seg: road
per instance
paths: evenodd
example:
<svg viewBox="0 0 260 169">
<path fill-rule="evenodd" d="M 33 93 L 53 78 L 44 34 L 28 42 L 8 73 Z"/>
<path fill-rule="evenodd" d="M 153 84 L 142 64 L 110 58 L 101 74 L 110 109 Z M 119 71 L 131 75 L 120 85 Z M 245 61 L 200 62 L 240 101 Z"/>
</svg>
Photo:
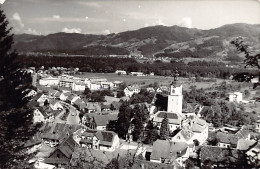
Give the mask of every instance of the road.
<svg viewBox="0 0 260 169">
<path fill-rule="evenodd" d="M 75 107 L 65 102 L 62 102 L 61 100 L 61 104 L 68 109 L 69 109 L 69 114 L 66 121 L 63 121 L 63 123 L 66 122 L 68 124 L 78 124 L 80 123 L 79 112 Z"/>
</svg>

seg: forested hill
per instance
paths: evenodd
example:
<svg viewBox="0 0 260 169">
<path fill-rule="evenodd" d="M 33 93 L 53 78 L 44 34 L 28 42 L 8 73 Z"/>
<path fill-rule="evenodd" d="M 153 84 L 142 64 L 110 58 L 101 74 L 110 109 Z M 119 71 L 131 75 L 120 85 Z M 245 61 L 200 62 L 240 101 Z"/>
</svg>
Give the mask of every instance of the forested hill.
<svg viewBox="0 0 260 169">
<path fill-rule="evenodd" d="M 196 29 L 192 28 L 192 29 L 176 26 L 166 27 L 168 26 L 157 26 L 147 27 L 132 31 L 121 32 L 117 34 L 101 35 L 94 35 L 70 33 L 58 33 L 42 36 L 23 34 L 14 36 L 15 44 L 14 42 L 14 47 L 19 52 L 49 52 L 57 54 L 60 53 L 86 55 L 86 56 L 105 55 L 127 55 L 129 54 L 137 56 L 141 54 L 148 57 L 167 57 L 174 58 L 191 57 L 195 58 L 216 57 L 229 60 L 235 55 L 233 48 L 229 43 L 232 38 L 239 36 L 246 37 L 246 39 L 254 49 L 260 49 L 260 25 L 254 25 L 238 23 L 223 26 L 215 29 L 205 30 Z"/>
</svg>

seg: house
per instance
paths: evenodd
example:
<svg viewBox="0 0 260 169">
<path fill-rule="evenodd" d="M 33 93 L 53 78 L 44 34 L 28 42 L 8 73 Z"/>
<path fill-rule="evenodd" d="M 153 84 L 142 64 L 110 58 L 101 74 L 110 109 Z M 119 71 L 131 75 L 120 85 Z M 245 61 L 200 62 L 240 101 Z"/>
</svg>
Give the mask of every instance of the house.
<svg viewBox="0 0 260 169">
<path fill-rule="evenodd" d="M 234 134 L 239 138 L 237 139 L 241 139 L 241 138 L 250 140 L 251 137 L 249 129 L 245 126 L 243 126 Z"/>
<path fill-rule="evenodd" d="M 64 92 L 60 94 L 60 100 L 65 101 L 66 101 L 68 97 L 71 93 L 69 92 L 64 93 Z"/>
<path fill-rule="evenodd" d="M 43 131 L 41 135 L 41 137 L 44 143 L 49 146 L 54 147 L 58 145 L 64 141 L 67 137 L 82 127 L 80 125 L 76 125 L 61 123 L 52 123 L 48 124 L 47 122 L 45 129 L 47 131 Z"/>
<path fill-rule="evenodd" d="M 48 102 L 49 100 L 48 96 L 44 94 L 40 93 L 39 93 L 35 95 L 32 100 L 33 100 L 38 102 L 40 106 L 43 106 L 46 101 Z"/>
<path fill-rule="evenodd" d="M 114 81 L 113 84 L 113 88 L 118 88 L 119 87 L 122 82 L 123 84 L 123 81 Z"/>
<path fill-rule="evenodd" d="M 50 77 L 46 77 L 48 78 L 43 78 L 39 80 L 39 85 L 46 86 L 58 86 L 59 82 L 59 79 L 58 78 Z"/>
<path fill-rule="evenodd" d="M 49 102 L 51 103 L 49 104 L 52 109 L 55 110 L 62 110 L 63 108 L 62 104 L 58 101 L 54 100 Z"/>
<path fill-rule="evenodd" d="M 100 82 L 101 88 L 106 89 L 114 88 L 113 87 L 114 84 L 111 82 L 102 82 L 101 83 Z"/>
<path fill-rule="evenodd" d="M 70 136 L 65 139 L 54 151 L 50 154 L 49 159 L 54 159 L 54 161 L 58 159 L 62 159 L 68 161 L 68 164 L 70 160 L 75 149 L 77 144 L 73 138 L 71 134 Z M 45 161 L 48 163 L 51 163 L 49 162 Z"/>
<path fill-rule="evenodd" d="M 174 164 L 172 163 L 176 160 L 181 166 L 184 166 L 184 161 L 186 161 L 189 157 L 189 147 L 187 143 L 183 142 L 175 142 L 167 140 L 156 140 L 153 144 L 153 146 L 151 156 L 151 162 L 161 163 L 170 164 Z"/>
<path fill-rule="evenodd" d="M 255 126 L 256 131 L 259 133 L 260 133 L 260 120 L 257 120 Z"/>
<path fill-rule="evenodd" d="M 117 70 L 116 69 L 115 74 L 122 75 L 127 75 L 127 72 L 123 70 Z"/>
<path fill-rule="evenodd" d="M 71 94 L 67 97 L 66 101 L 72 105 L 73 105 L 76 100 L 79 99 L 80 99 L 80 97 L 74 94 Z"/>
<path fill-rule="evenodd" d="M 151 93 L 154 93 L 155 91 L 156 90 L 152 87 L 147 87 L 146 90 Z"/>
<path fill-rule="evenodd" d="M 105 151 L 115 151 L 118 147 L 119 149 L 119 138 L 117 134 L 115 132 L 111 131 L 90 130 L 86 130 L 82 133 L 81 134 L 79 144 L 83 147 L 87 147 L 93 149 Z"/>
<path fill-rule="evenodd" d="M 197 119 L 189 120 L 185 121 L 183 125 L 182 129 L 177 130 L 175 131 L 175 135 L 170 139 L 173 141 L 180 141 L 185 142 L 190 145 L 193 145 L 195 139 L 196 140 L 200 143 L 198 144 L 201 145 L 207 140 L 208 136 L 208 125 L 205 120 L 200 119 L 196 118 Z"/>
<path fill-rule="evenodd" d="M 118 98 L 110 96 L 104 96 L 105 103 L 103 104 L 109 105 L 113 102 L 119 102 L 120 100 L 120 98 Z"/>
<path fill-rule="evenodd" d="M 122 103 L 114 101 L 111 103 L 111 106 L 113 110 L 111 111 L 115 110 L 119 110 L 119 109 L 122 104 Z"/>
<path fill-rule="evenodd" d="M 156 91 L 158 93 L 168 93 L 169 91 L 169 87 L 165 86 L 161 86 L 157 88 Z"/>
<path fill-rule="evenodd" d="M 35 135 L 28 140 L 24 143 L 23 147 L 27 149 L 27 153 L 30 154 L 36 152 L 41 146 L 42 141 L 39 135 L 40 134 L 37 134 Z"/>
<path fill-rule="evenodd" d="M 256 145 L 252 145 L 249 149 L 250 150 L 246 151 L 247 160 L 248 164 L 255 166 L 259 166 L 260 164 L 260 160 L 259 162 L 260 156 L 260 146 L 259 141 Z"/>
<path fill-rule="evenodd" d="M 256 146 L 257 142 L 256 140 L 241 139 L 239 139 L 237 144 L 237 148 L 238 150 L 247 151 L 255 146 Z"/>
<path fill-rule="evenodd" d="M 238 141 L 238 137 L 236 135 L 228 133 L 221 132 L 217 132 L 216 137 L 218 141 L 217 147 L 218 145 L 218 147 L 227 148 L 236 148 L 237 146 Z"/>
<path fill-rule="evenodd" d="M 182 125 L 183 116 L 182 118 L 179 114 L 175 113 L 171 113 L 163 111 L 159 111 L 155 114 L 150 116 L 150 119 L 153 120 L 153 124 L 159 127 L 160 129 L 162 121 L 164 118 L 164 116 L 167 116 L 168 119 L 169 131 L 172 132 L 177 129 L 181 128 L 181 123 Z"/>
<path fill-rule="evenodd" d="M 52 96 L 58 99 L 60 99 L 61 93 L 62 92 L 57 91 L 59 92 L 57 92 Z"/>
<path fill-rule="evenodd" d="M 101 111 L 110 111 L 110 105 L 108 105 L 101 103 L 100 108 L 101 106 Z"/>
<path fill-rule="evenodd" d="M 25 96 L 25 98 L 33 97 L 37 95 L 37 92 L 34 90 L 27 89 L 31 91 L 25 91 L 28 92 Z"/>
<path fill-rule="evenodd" d="M 99 104 L 98 103 L 90 102 L 89 102 L 86 107 L 87 112 L 90 113 L 101 112 L 101 108 Z"/>
<path fill-rule="evenodd" d="M 86 86 L 85 87 L 85 83 L 83 82 L 74 82 L 72 85 L 72 91 L 84 91 Z"/>
<path fill-rule="evenodd" d="M 212 168 L 237 168 L 239 167 L 239 163 L 242 164 L 243 164 L 243 152 L 240 151 L 240 150 L 229 148 L 225 148 L 213 146 L 203 146 L 201 147 L 200 156 L 201 166 L 206 165 L 207 165 L 209 161 L 211 162 L 210 165 Z"/>
<path fill-rule="evenodd" d="M 42 122 L 50 122 L 54 121 L 54 115 L 47 110 L 41 107 L 40 108 L 36 108 L 33 113 L 33 123 Z"/>
<path fill-rule="evenodd" d="M 229 101 L 232 102 L 237 102 L 238 103 L 242 101 L 243 95 L 241 92 L 235 92 L 233 93 L 229 93 Z"/>
<path fill-rule="evenodd" d="M 101 114 L 85 114 L 82 118 L 82 124 L 84 124 L 89 127 L 93 129 L 102 130 L 106 130 L 106 128 L 109 122 L 112 121 L 116 122 L 118 118 L 116 117 L 119 115 L 115 114 L 103 114 L 105 115 Z"/>
<path fill-rule="evenodd" d="M 145 76 L 143 72 L 130 72 L 130 75 L 135 76 L 140 76 L 138 77 L 142 76 Z"/>
<path fill-rule="evenodd" d="M 137 95 L 140 91 L 140 87 L 137 85 L 130 85 L 132 86 L 127 86 L 124 90 L 125 96 L 129 96 L 130 97 L 134 94 L 136 93 Z"/>
<path fill-rule="evenodd" d="M 75 107 L 76 107 L 80 110 L 84 110 L 86 106 L 86 105 L 85 101 L 79 98 L 74 102 Z"/>
<path fill-rule="evenodd" d="M 60 91 L 52 89 L 51 90 L 50 89 L 48 93 L 49 95 L 50 96 L 54 97 L 54 95 Z"/>
</svg>

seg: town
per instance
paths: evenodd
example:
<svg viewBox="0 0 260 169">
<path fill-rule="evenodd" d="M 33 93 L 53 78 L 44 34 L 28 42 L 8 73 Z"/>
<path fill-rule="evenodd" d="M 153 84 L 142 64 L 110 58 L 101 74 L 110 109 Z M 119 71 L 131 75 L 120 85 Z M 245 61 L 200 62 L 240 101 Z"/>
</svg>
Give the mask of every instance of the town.
<svg viewBox="0 0 260 169">
<path fill-rule="evenodd" d="M 256 164 L 260 154 L 260 146 L 258 142 L 260 130 L 260 119 L 251 124 L 232 125 L 226 124 L 219 126 L 206 122 L 204 114 L 209 107 L 198 103 L 186 102 L 184 107 L 183 85 L 185 85 L 177 70 L 169 78 L 171 83 L 161 85 L 157 84 L 145 85 L 141 83 L 127 83 L 118 80 L 110 81 L 103 77 L 87 77 L 71 75 L 70 71 L 64 69 L 64 74 L 54 77 L 42 68 L 38 70 L 31 68 L 26 70 L 32 74 L 34 90 L 28 91 L 25 99 L 31 98 L 28 107 L 33 108 L 33 123 L 41 125 L 40 131 L 24 145 L 29 153 L 37 152 L 35 157 L 30 160 L 36 168 L 47 167 L 67 167 L 71 165 L 75 167 L 81 163 L 80 153 L 89 154 L 92 158 L 84 160 L 84 165 L 91 167 L 96 159 L 99 167 L 104 167 L 117 157 L 130 161 L 128 165 L 132 165 L 138 168 L 147 167 L 183 168 L 192 165 L 196 166 L 199 162 L 201 166 L 212 165 L 217 167 L 234 166 L 246 160 L 251 164 Z M 251 104 L 256 106 L 260 104 L 255 100 L 243 99 L 244 94 L 239 91 L 228 93 L 227 102 L 237 105 Z M 112 75 L 119 79 L 123 77 L 132 78 L 142 78 L 146 76 L 154 77 L 153 73 L 145 76 L 142 72 L 129 72 L 118 70 Z M 252 83 L 258 82 L 253 79 Z M 222 161 L 231 158 L 226 162 Z"/>
<path fill-rule="evenodd" d="M 190 1 L 130 1 L 58 0 L 0 0 L 0 169 L 207 169 L 232 168 L 239 169 L 260 168 L 260 38 L 259 1 Z"/>
</svg>

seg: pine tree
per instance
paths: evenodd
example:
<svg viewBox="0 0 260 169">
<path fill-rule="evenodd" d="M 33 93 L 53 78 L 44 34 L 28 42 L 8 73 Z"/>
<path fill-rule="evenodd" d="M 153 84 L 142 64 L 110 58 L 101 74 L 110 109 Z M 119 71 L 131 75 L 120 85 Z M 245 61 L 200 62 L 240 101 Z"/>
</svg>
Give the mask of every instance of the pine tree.
<svg viewBox="0 0 260 169">
<path fill-rule="evenodd" d="M 28 162 L 28 156 L 25 156 L 23 150 L 23 143 L 27 140 L 34 134 L 37 127 L 32 125 L 32 111 L 28 110 L 26 107 L 27 100 L 23 99 L 26 94 L 25 89 L 29 88 L 31 83 L 31 79 L 30 75 L 24 72 L 20 63 L 16 62 L 17 53 L 12 50 L 13 36 L 10 32 L 11 30 L 8 26 L 8 22 L 4 13 L 0 7 L 0 90 L 0 156 L 0 168 L 18 168 L 17 165 L 24 167 L 25 163 Z"/>
<path fill-rule="evenodd" d="M 165 114 L 163 119 L 162 122 L 160 130 L 160 139 L 164 140 L 168 139 L 169 135 L 169 131 L 168 122 L 167 114 Z"/>
</svg>

